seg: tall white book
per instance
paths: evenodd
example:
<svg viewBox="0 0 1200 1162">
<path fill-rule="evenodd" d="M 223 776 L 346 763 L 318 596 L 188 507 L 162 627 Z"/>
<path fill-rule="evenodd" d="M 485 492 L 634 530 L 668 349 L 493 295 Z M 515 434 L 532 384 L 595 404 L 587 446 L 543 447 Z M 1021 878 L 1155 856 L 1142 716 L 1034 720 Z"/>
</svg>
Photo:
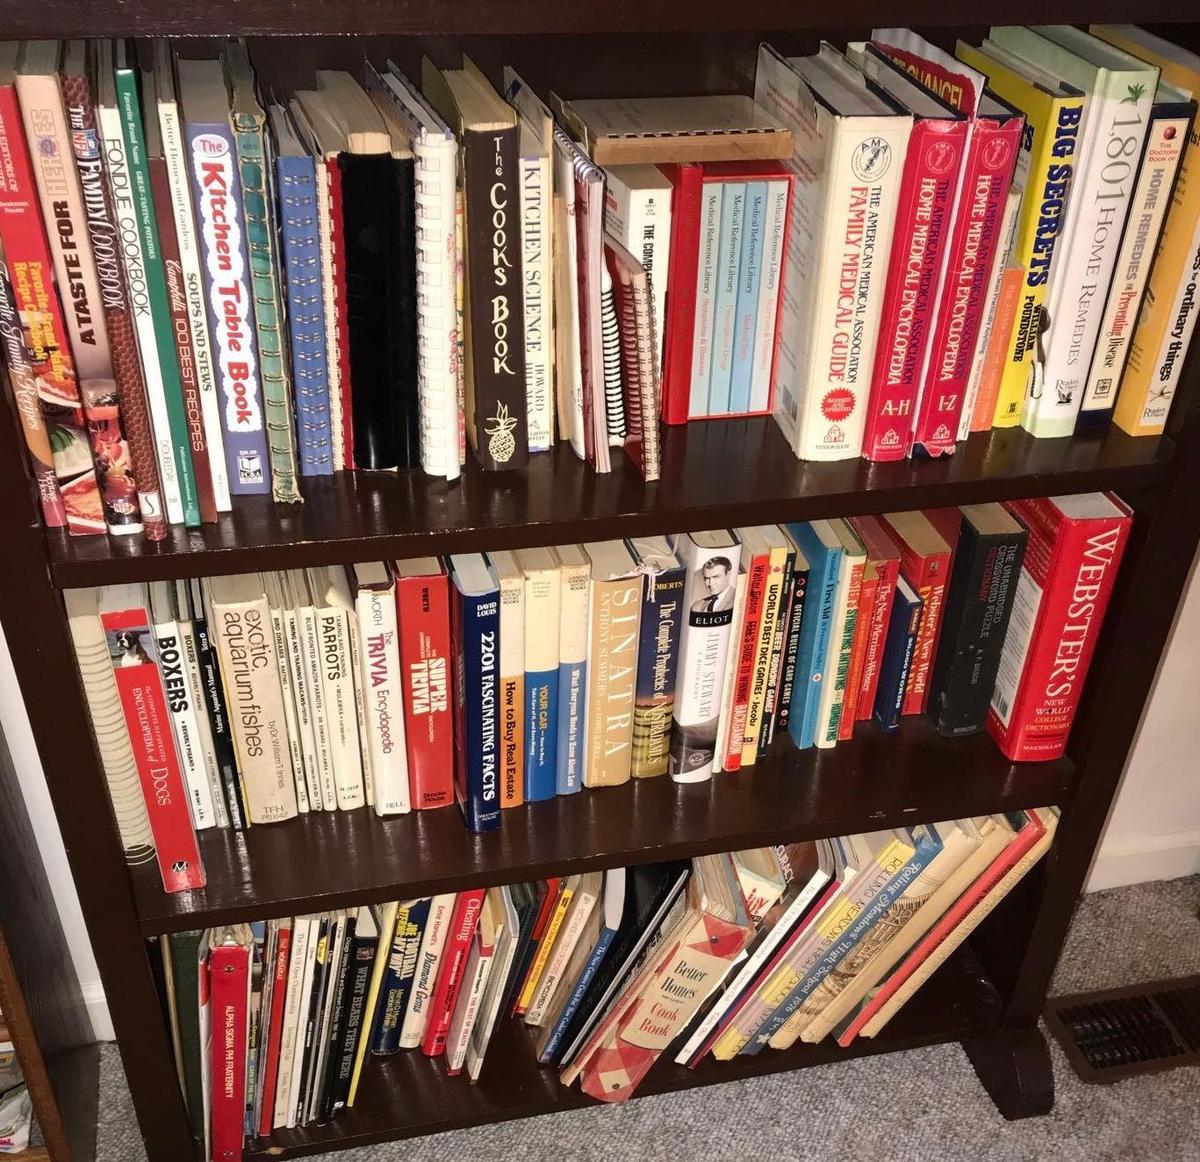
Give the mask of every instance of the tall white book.
<svg viewBox="0 0 1200 1162">
<path fill-rule="evenodd" d="M 291 754 L 298 809 L 302 813 L 307 813 L 310 809 L 302 741 L 289 656 L 291 651 L 285 620 L 285 602 L 279 573 L 265 571 L 261 576 L 271 615 L 275 644 L 276 664 L 279 672 L 289 747 Z"/>
<path fill-rule="evenodd" d="M 1064 213 L 1045 303 L 1048 317 L 1041 339 L 1044 356 L 1041 377 L 1036 376 L 1026 398 L 1021 424 L 1035 436 L 1052 437 L 1070 435 L 1075 428 L 1135 182 L 1158 79 L 1158 69 L 1067 24 L 1031 28 L 1019 26 L 991 28 L 990 40 L 1085 93 L 1086 100 L 1070 193 Z"/>
<path fill-rule="evenodd" d="M 288 673 L 294 699 L 302 762 L 310 811 L 324 810 L 320 760 L 318 754 L 312 687 L 305 655 L 305 633 L 301 609 L 307 593 L 307 582 L 300 571 L 284 571 L 279 574 L 284 634 L 288 651 Z"/>
<path fill-rule="evenodd" d="M 366 745 L 369 749 L 376 813 L 381 816 L 408 813 L 411 807 L 403 702 L 403 689 L 400 665 L 394 578 L 386 565 L 380 562 L 354 564 L 353 568 L 356 590 L 355 602 L 359 637 L 359 680 L 365 706 Z"/>
<path fill-rule="evenodd" d="M 185 158 L 182 124 L 176 96 L 173 65 L 168 41 L 159 39 L 154 42 L 154 81 L 158 117 L 169 183 L 173 215 L 188 313 L 192 350 L 196 371 L 215 507 L 220 511 L 231 511 L 231 500 L 220 413 L 220 402 L 208 324 L 200 255 L 193 213 L 189 172 Z"/>
<path fill-rule="evenodd" d="M 893 226 L 912 120 L 879 97 L 833 47 L 823 42 L 817 56 L 786 59 L 764 44 L 759 51 L 754 100 L 793 131 L 796 151 L 785 163 L 794 176 L 775 377 L 775 417 L 799 459 L 836 460 L 860 456 Z"/>
<path fill-rule="evenodd" d="M 458 384 L 459 326 L 457 303 L 457 272 L 456 179 L 459 146 L 451 130 L 391 60 L 382 72 L 367 62 L 367 90 L 388 102 L 390 108 L 408 125 L 412 138 L 415 195 L 418 361 L 422 469 L 428 474 L 454 480 L 460 473 Z"/>
</svg>

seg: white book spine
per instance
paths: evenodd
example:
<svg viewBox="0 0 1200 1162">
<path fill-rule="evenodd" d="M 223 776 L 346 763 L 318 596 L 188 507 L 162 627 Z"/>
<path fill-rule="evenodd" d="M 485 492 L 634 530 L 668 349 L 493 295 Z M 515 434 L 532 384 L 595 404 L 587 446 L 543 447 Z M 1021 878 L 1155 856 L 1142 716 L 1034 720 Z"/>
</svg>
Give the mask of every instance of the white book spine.
<svg viewBox="0 0 1200 1162">
<path fill-rule="evenodd" d="M 481 1004 L 493 966 L 495 956 L 494 949 L 484 956 L 475 944 L 467 967 L 464 986 L 454 1012 L 446 1048 L 448 1070 L 452 1075 L 461 1072 L 474 1028 L 479 1018 Z"/>
<path fill-rule="evenodd" d="M 423 934 L 407 1010 L 404 1016 L 399 1044 L 401 1048 L 415 1048 L 422 1040 L 429 1017 L 429 1006 L 444 948 L 456 897 L 451 893 L 432 897 L 426 927 Z"/>
<path fill-rule="evenodd" d="M 500 1006 L 505 996 L 505 988 L 518 948 L 518 942 L 514 935 L 507 935 L 502 948 L 498 942 L 494 963 L 490 971 L 487 987 L 481 1003 L 481 1010 L 469 1037 L 465 1060 L 468 1074 L 472 1082 L 477 1081 L 492 1033 L 501 1015 Z"/>
<path fill-rule="evenodd" d="M 459 476 L 459 433 L 457 375 L 458 358 L 456 196 L 457 143 L 452 139 L 419 135 L 414 140 L 414 166 L 418 327 L 418 382 L 421 416 L 421 464 L 426 473 L 452 480 Z"/>
<path fill-rule="evenodd" d="M 556 268 L 554 281 L 556 389 L 560 436 L 568 439 L 577 457 L 585 460 L 581 342 L 578 282 L 578 245 L 576 217 L 574 172 L 570 156 L 563 145 L 556 141 L 553 156 L 554 178 L 554 257 Z"/>
<path fill-rule="evenodd" d="M 970 436 L 973 417 L 977 405 L 988 346 L 990 342 L 1001 289 L 1002 278 L 1012 249 L 1021 201 L 1022 189 L 1015 185 L 1009 189 L 998 235 L 998 243 L 989 276 L 984 307 L 959 423 L 957 440 L 965 440 Z"/>
<path fill-rule="evenodd" d="M 591 892 L 579 892 L 572 903 L 567 919 L 556 940 L 532 1001 L 524 1016 L 524 1023 L 529 1026 L 538 1027 L 542 1025 L 561 978 L 566 969 L 585 926 L 597 901 L 597 897 Z"/>
<path fill-rule="evenodd" d="M 283 608 L 283 623 L 288 655 L 289 676 L 294 697 L 304 773 L 310 811 L 324 810 L 321 788 L 320 768 L 317 750 L 310 683 L 305 661 L 300 616 L 294 608 Z"/>
<path fill-rule="evenodd" d="M 776 346 L 776 332 L 787 221 L 789 183 L 772 182 L 768 184 L 764 225 L 760 288 L 756 317 L 750 396 L 750 411 L 763 412 L 770 406 L 770 393 Z"/>
<path fill-rule="evenodd" d="M 248 814 L 251 823 L 270 823 L 293 818 L 298 812 L 289 747 L 269 608 L 265 596 L 256 601 L 222 603 L 214 600 L 212 608 L 214 631 L 240 772 L 246 792 Z"/>
<path fill-rule="evenodd" d="M 529 451 L 546 451 L 552 446 L 554 417 L 553 360 L 552 195 L 549 157 L 534 156 L 520 158 L 520 195 L 523 293 L 525 333 L 527 426 Z"/>
<path fill-rule="evenodd" d="M 335 787 L 335 797 L 338 809 L 349 810 L 365 805 L 365 792 L 358 734 L 358 718 L 346 611 L 340 608 L 328 607 L 315 610 L 326 723 L 328 732 Z"/>
<path fill-rule="evenodd" d="M 609 171 L 605 203 L 605 229 L 632 254 L 639 259 L 650 278 L 656 346 L 655 359 L 661 376 L 667 282 L 670 254 L 671 213 L 671 190 L 654 187 L 629 186 L 615 171 Z"/>
<path fill-rule="evenodd" d="M 362 588 L 356 598 L 359 634 L 360 686 L 364 694 L 367 739 L 374 785 L 374 806 L 379 816 L 408 813 L 411 806 L 403 707 L 403 693 L 398 646 L 398 629 L 394 587 L 383 589 Z"/>
<path fill-rule="evenodd" d="M 337 810 L 337 796 L 331 737 L 324 690 L 322 655 L 316 610 L 310 606 L 305 606 L 298 613 L 301 628 L 305 664 L 312 711 L 317 763 L 320 781 L 320 798 L 324 810 Z"/>
<path fill-rule="evenodd" d="M 279 1068 L 277 1077 L 273 1123 L 273 1128 L 278 1129 L 294 1124 L 295 1093 L 302 1055 L 296 1052 L 302 1009 L 307 1004 L 311 990 L 311 976 L 312 960 L 310 945 L 314 923 L 313 917 L 297 917 L 293 929 L 282 1029 Z"/>
<path fill-rule="evenodd" d="M 220 413 L 220 406 L 206 311 L 204 286 L 194 221 L 189 176 L 186 164 L 182 130 L 177 102 L 160 100 L 158 107 L 163 153 L 167 168 L 175 227 L 188 312 L 193 354 L 196 370 L 215 507 L 220 511 L 231 511 L 231 500 Z"/>
<path fill-rule="evenodd" d="M 1157 77 L 1151 71 L 1141 96 L 1131 102 L 1126 92 L 1089 95 L 1081 154 L 1072 183 L 1048 295 L 1049 322 L 1043 336 L 1045 359 L 1040 393 L 1027 395 L 1021 423 L 1034 436 L 1055 437 L 1073 434 L 1100 325 L 1104 299 L 1110 284 L 1142 150 Z"/>
<path fill-rule="evenodd" d="M 1129 214 L 1099 332 L 1081 406 L 1081 413 L 1109 410 L 1115 399 L 1166 214 L 1170 208 L 1175 176 L 1187 141 L 1188 117 L 1152 117 Z"/>
<path fill-rule="evenodd" d="M 184 660 L 185 671 L 191 703 L 195 710 L 199 747 L 204 763 L 216 826 L 224 828 L 230 825 L 216 760 L 213 738 L 207 712 L 197 643 L 193 626 L 190 621 L 181 620 L 177 623 Z"/>
<path fill-rule="evenodd" d="M 701 197 L 700 216 L 700 248 L 698 265 L 692 364 L 689 394 L 689 416 L 708 415 L 708 391 L 713 358 L 714 315 L 719 267 L 722 209 L 726 183 L 713 181 L 704 184 Z"/>
<path fill-rule="evenodd" d="M 353 685 L 357 729 L 356 734 L 359 750 L 359 757 L 366 804 L 371 807 L 375 806 L 374 774 L 367 728 L 365 689 L 362 680 L 362 658 L 360 650 L 360 637 L 357 614 L 353 611 L 347 611 L 347 638 L 350 652 L 352 685 Z"/>
<path fill-rule="evenodd" d="M 290 648 L 287 637 L 282 610 L 271 608 L 272 627 L 275 641 L 275 653 L 281 688 L 289 749 L 291 754 L 293 774 L 298 810 L 306 814 L 310 808 L 302 747 L 289 661 Z"/>
<path fill-rule="evenodd" d="M 116 226 L 135 324 L 155 445 L 155 452 L 168 522 L 181 525 L 184 519 L 180 486 L 175 462 L 161 368 L 150 305 L 135 204 L 124 144 L 120 114 L 116 106 L 98 105 L 97 112 Z"/>
<path fill-rule="evenodd" d="M 326 161 L 318 157 L 316 161 L 316 188 L 319 228 L 323 308 L 324 314 L 330 412 L 330 434 L 333 452 L 333 467 L 335 471 L 347 470 L 344 454 L 344 418 L 342 403 L 341 368 L 338 356 L 339 346 L 336 285 L 333 250 L 332 207 Z"/>
<path fill-rule="evenodd" d="M 837 117 L 816 103 L 798 72 L 765 48 L 760 50 L 754 99 L 794 131 L 794 154 L 785 164 L 794 177 L 776 374 L 775 415 L 799 458 L 826 461 L 860 456 L 896 207 L 912 120 L 905 115 Z"/>
<path fill-rule="evenodd" d="M 156 655 L 171 718 L 172 729 L 187 790 L 193 826 L 198 832 L 216 824 L 209 779 L 205 764 L 193 699 L 185 671 L 185 663 L 178 626 L 174 620 L 154 621 Z"/>
</svg>

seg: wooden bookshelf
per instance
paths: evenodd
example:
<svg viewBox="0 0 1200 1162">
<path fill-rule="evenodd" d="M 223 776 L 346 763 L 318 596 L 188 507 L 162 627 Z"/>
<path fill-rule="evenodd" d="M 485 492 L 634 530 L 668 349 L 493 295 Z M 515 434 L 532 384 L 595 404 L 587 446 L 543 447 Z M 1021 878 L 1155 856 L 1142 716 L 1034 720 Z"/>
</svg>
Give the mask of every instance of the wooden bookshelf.
<svg viewBox="0 0 1200 1162">
<path fill-rule="evenodd" d="M 938 1042 L 961 1041 L 986 1088 L 1006 1117 L 1044 1112 L 1053 1100 L 1049 1056 L 1037 1026 L 1049 981 L 1147 699 L 1200 538 L 1200 357 L 1191 355 L 1165 437 L 1138 441 L 1117 433 L 1039 442 L 1014 429 L 974 437 L 950 459 L 882 465 L 797 463 L 770 420 L 702 422 L 667 432 L 663 480 L 646 486 L 620 457 L 611 476 L 595 476 L 564 450 L 536 457 L 524 474 L 489 477 L 470 469 L 456 485 L 428 481 L 418 473 L 348 475 L 304 483 L 305 505 L 286 509 L 246 497 L 214 526 L 174 533 L 162 547 L 101 537 L 73 539 L 43 532 L 12 409 L 0 409 L 0 489 L 4 496 L 0 613 L 99 965 L 143 1136 L 152 1162 L 196 1158 L 157 988 L 154 935 L 206 924 L 751 845 L 1056 803 L 1064 808 L 1054 850 L 908 1006 L 883 1038 L 843 1052 L 829 1043 L 686 1071 L 660 1061 L 638 1092 L 656 1093 Z M 539 544 L 1094 490 L 1115 489 L 1136 511 L 1133 531 L 1066 759 L 1059 763 L 1010 765 L 984 737 L 947 742 L 916 720 L 889 738 L 868 726 L 833 751 L 798 753 L 782 738 L 756 768 L 697 789 L 662 779 L 509 810 L 498 834 L 468 836 L 452 809 L 381 821 L 365 810 L 201 837 L 209 885 L 203 892 L 166 897 L 152 867 L 126 868 L 90 732 L 58 590 L 68 587 Z M 865 35 L 873 24 L 909 24 L 950 45 L 962 15 L 939 0 L 865 0 L 848 29 L 820 5 L 764 0 L 749 9 L 709 0 L 449 3 L 445 0 L 183 0 L 157 5 L 0 0 L 9 36 L 246 34 L 264 81 L 282 90 L 305 83 L 312 66 L 355 67 L 364 52 L 414 70 L 421 53 L 465 46 L 492 76 L 510 62 L 536 86 L 570 95 L 749 90 L 760 39 L 789 52 L 812 51 L 821 34 L 835 40 Z M 444 1076 L 419 1054 L 369 1063 L 356 1108 L 326 1126 L 279 1133 L 258 1144 L 256 1157 L 292 1156 L 577 1107 L 590 1101 L 535 1065 L 523 1028 L 504 1025 L 476 1086 Z M 979 22 L 1181 20 L 1189 11 L 1166 0 L 990 0 L 968 17 Z M 1183 43 L 1200 42 L 1200 21 L 1161 29 Z"/>
</svg>

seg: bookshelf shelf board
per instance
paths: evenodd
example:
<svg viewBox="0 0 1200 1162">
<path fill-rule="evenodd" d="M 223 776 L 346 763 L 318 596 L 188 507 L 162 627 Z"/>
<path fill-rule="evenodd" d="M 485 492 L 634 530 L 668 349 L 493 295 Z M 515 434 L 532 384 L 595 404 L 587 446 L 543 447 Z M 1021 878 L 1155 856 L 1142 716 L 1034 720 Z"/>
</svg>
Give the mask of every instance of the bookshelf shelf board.
<svg viewBox="0 0 1200 1162">
<path fill-rule="evenodd" d="M 614 472 L 597 475 L 564 447 L 533 457 L 526 472 L 491 475 L 469 466 L 458 483 L 439 482 L 420 473 L 348 473 L 302 480 L 304 505 L 275 505 L 268 496 L 234 498 L 234 511 L 199 529 L 173 528 L 167 540 L 156 546 L 139 538 L 71 537 L 60 531 L 46 533 L 53 577 L 60 588 L 574 542 L 1089 491 L 1151 486 L 1167 478 L 1173 447 L 1170 438 L 1132 438 L 1115 429 L 1093 436 L 1038 441 L 1017 428 L 975 435 L 951 458 L 875 464 L 859 459 L 829 463 L 796 461 L 773 419 L 762 418 L 695 423 L 666 431 L 662 480 L 646 485 L 630 460 L 614 448 Z"/>
<path fill-rule="evenodd" d="M 53 35 L 104 36 L 319 35 L 340 35 L 592 32 L 771 29 L 782 31 L 829 27 L 830 13 L 822 4 L 794 4 L 784 0 L 762 0 L 749 12 L 735 5 L 685 0 L 663 0 L 651 6 L 635 0 L 586 0 L 575 4 L 547 6 L 535 0 L 481 0 L 474 4 L 450 3 L 445 0 L 344 0 L 336 5 L 319 0 L 293 0 L 285 5 L 273 0 L 216 0 L 130 7 L 124 0 L 91 0 L 84 6 L 73 0 L 48 0 L 38 5 L 3 4 L 7 35 L 19 38 Z M 1130 18 L 1126 0 L 1011 0 L 1003 16 L 1012 22 L 1082 22 Z M 929 27 L 952 25 L 962 20 L 962 10 L 941 0 L 907 0 L 904 11 L 907 24 Z M 1188 9 L 1169 0 L 1147 0 L 1136 11 L 1143 22 L 1186 20 Z M 878 0 L 869 0 L 854 11 L 863 28 L 895 13 Z"/>
<path fill-rule="evenodd" d="M 364 1067 L 360 1091 L 353 1109 L 345 1110 L 327 1125 L 277 1132 L 246 1152 L 248 1158 L 285 1158 L 595 1105 L 577 1084 L 569 1089 L 560 1084 L 555 1069 L 537 1066 L 535 1048 L 538 1031 L 506 1018 L 497 1026 L 477 1084 L 470 1084 L 465 1074 L 449 1079 L 442 1061 L 434 1062 L 415 1049 L 386 1058 L 369 1058 Z M 854 1057 L 958 1040 L 987 1032 L 996 1024 L 999 996 L 966 947 L 950 958 L 876 1039 L 858 1039 L 845 1051 L 829 1039 L 818 1045 L 800 1043 L 788 1051 L 767 1050 L 720 1064 L 707 1057 L 695 1071 L 678 1065 L 665 1052 L 633 1095 L 641 1097 L 847 1060 Z"/>
<path fill-rule="evenodd" d="M 480 836 L 470 834 L 455 806 L 380 820 L 367 807 L 351 812 L 311 813 L 283 824 L 253 827 L 243 833 L 213 828 L 200 833 L 200 847 L 209 885 L 201 892 L 165 894 L 153 862 L 131 869 L 142 932 L 147 935 L 539 878 L 553 875 L 1020 809 L 1066 802 L 1075 774 L 1071 761 L 1010 765 L 985 734 L 955 740 L 940 738 L 926 718 L 910 718 L 890 737 L 871 723 L 859 724 L 855 738 L 831 750 L 797 750 L 788 739 L 776 739 L 770 753 L 753 768 L 700 784 L 678 785 L 665 776 L 565 796 L 504 811 L 499 831 Z"/>
</svg>

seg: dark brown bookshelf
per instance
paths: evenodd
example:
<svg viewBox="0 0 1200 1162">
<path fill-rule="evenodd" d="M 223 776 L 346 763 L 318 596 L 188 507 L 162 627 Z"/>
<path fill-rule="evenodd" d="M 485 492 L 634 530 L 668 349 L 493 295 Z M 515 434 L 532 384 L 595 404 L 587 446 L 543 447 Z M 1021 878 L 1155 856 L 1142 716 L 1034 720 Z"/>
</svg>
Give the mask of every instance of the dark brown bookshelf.
<svg viewBox="0 0 1200 1162">
<path fill-rule="evenodd" d="M 100 537 L 73 539 L 43 532 L 12 408 L 0 409 L 0 491 L 4 496 L 0 613 L 99 966 L 142 1133 L 152 1162 L 196 1159 L 156 983 L 154 934 L 426 891 L 1055 803 L 1063 813 L 1052 852 L 933 978 L 876 1043 L 855 1043 L 848 1055 L 829 1043 L 685 1070 L 660 1060 L 638 1092 L 651 1094 L 932 1043 L 961 1041 L 987 1091 L 1007 1118 L 1046 1112 L 1054 1100 L 1049 1055 L 1037 1024 L 1053 970 L 1131 746 L 1200 540 L 1200 358 L 1191 354 L 1165 437 L 1136 440 L 1115 432 L 1040 442 L 1015 429 L 974 436 L 951 459 L 890 464 L 796 462 L 770 419 L 705 422 L 667 431 L 663 480 L 646 486 L 619 455 L 612 475 L 595 476 L 563 449 L 536 457 L 523 475 L 486 477 L 472 468 L 453 486 L 412 474 L 354 474 L 304 483 L 305 505 L 284 508 L 246 497 L 215 525 L 174 532 L 163 546 Z M 209 885 L 197 894 L 164 896 L 153 867 L 126 868 L 93 743 L 58 590 L 68 587 L 595 539 L 1095 490 L 1114 489 L 1135 509 L 1134 528 L 1070 744 L 1061 763 L 1011 766 L 985 737 L 941 741 L 926 722 L 912 721 L 888 739 L 870 727 L 832 751 L 798 753 L 783 739 L 756 769 L 693 789 L 659 779 L 506 811 L 498 836 L 469 837 L 453 808 L 384 821 L 363 810 L 201 837 Z M 424 51 L 444 59 L 462 46 L 494 77 L 510 62 L 536 87 L 569 96 L 751 91 L 757 45 L 765 38 L 787 53 L 812 52 L 820 38 L 864 37 L 873 25 L 912 25 L 946 46 L 995 22 L 1178 21 L 1157 30 L 1194 48 L 1200 41 L 1195 12 L 1165 0 L 992 0 L 966 14 L 938 0 L 864 0 L 847 19 L 819 5 L 767 0 L 748 8 L 710 0 L 448 3 L 444 0 L 184 0 L 156 5 L 0 0 L 7 36 L 246 36 L 264 83 L 282 92 L 309 83 L 313 66 L 357 68 L 364 53 L 415 72 Z M 476 1087 L 411 1053 L 368 1063 L 356 1108 L 328 1125 L 278 1133 L 256 1145 L 255 1157 L 298 1155 L 572 1108 L 590 1101 L 536 1065 L 523 1028 L 504 1024 Z"/>
<path fill-rule="evenodd" d="M 872 723 L 860 724 L 855 738 L 830 750 L 797 750 L 788 738 L 776 739 L 771 752 L 750 769 L 718 776 L 708 783 L 680 785 L 663 776 L 561 797 L 505 811 L 499 831 L 479 836 L 466 831 L 457 806 L 380 819 L 368 808 L 347 812 L 312 813 L 282 824 L 253 827 L 243 834 L 214 828 L 201 833 L 201 853 L 210 884 L 203 892 L 165 894 L 153 863 L 131 869 L 141 928 L 146 935 L 442 892 L 752 846 L 1058 804 L 1069 794 L 1075 772 L 1070 760 L 1036 764 L 1009 764 L 987 736 L 941 739 L 925 718 L 909 718 L 894 735 L 885 735 Z"/>
<path fill-rule="evenodd" d="M 233 512 L 197 530 L 173 526 L 171 538 L 157 546 L 139 538 L 72 537 L 60 532 L 46 534 L 55 584 L 68 587 L 470 551 L 669 533 L 685 529 L 746 525 L 1080 492 L 1107 487 L 1144 488 L 1162 481 L 1169 474 L 1173 445 L 1170 437 L 1134 439 L 1115 429 L 1091 437 L 1039 440 L 1016 428 L 975 435 L 951 458 L 873 464 L 864 460 L 818 463 L 797 461 L 771 418 L 703 422 L 666 430 L 662 480 L 647 485 L 625 454 L 614 455 L 612 473 L 596 474 L 565 446 L 532 458 L 526 472 L 490 475 L 469 464 L 461 480 L 450 484 L 415 473 L 347 473 L 300 480 L 305 504 L 280 507 L 266 497 L 240 498 Z"/>
</svg>

